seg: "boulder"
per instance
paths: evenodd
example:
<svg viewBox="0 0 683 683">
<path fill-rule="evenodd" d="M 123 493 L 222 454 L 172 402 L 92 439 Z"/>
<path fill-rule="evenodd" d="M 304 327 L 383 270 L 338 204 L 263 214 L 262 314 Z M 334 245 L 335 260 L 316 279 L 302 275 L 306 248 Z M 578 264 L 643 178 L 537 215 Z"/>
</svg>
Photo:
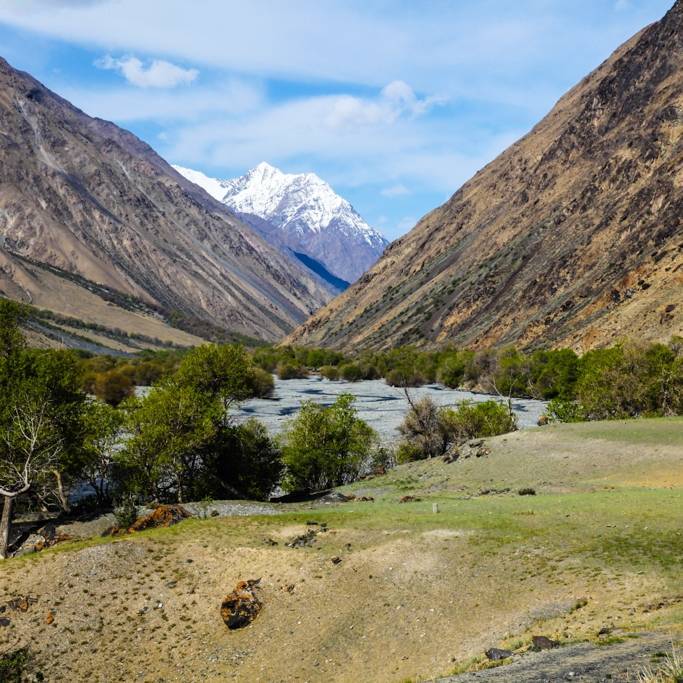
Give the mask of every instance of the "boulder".
<svg viewBox="0 0 683 683">
<path fill-rule="evenodd" d="M 180 505 L 159 505 L 149 514 L 139 518 L 135 522 L 128 530 L 129 532 L 140 531 L 148 528 L 165 527 L 169 527 L 192 516 L 185 508 Z"/>
<path fill-rule="evenodd" d="M 261 601 L 257 595 L 258 588 L 261 578 L 238 582 L 234 590 L 228 595 L 224 599 L 221 605 L 221 616 L 224 622 L 230 630 L 239 629 L 249 625 L 256 617 L 259 613 L 262 607 Z"/>
<path fill-rule="evenodd" d="M 559 642 L 551 639 L 549 637 L 541 635 L 542 636 L 532 636 L 532 649 L 536 651 L 546 650 L 555 648 L 559 646 Z"/>
<path fill-rule="evenodd" d="M 488 659 L 492 661 L 499 661 L 510 657 L 514 654 L 510 650 L 495 648 L 491 648 L 487 650 L 486 649 L 485 654 Z"/>
<path fill-rule="evenodd" d="M 319 501 L 325 503 L 340 503 L 347 502 L 351 501 L 355 499 L 355 494 L 344 494 L 338 491 L 332 491 L 325 494 L 319 498 Z"/>
<path fill-rule="evenodd" d="M 39 549 L 43 548 L 45 539 L 39 533 L 31 533 L 22 544 L 14 553 L 14 557 L 18 557 L 35 552 Z"/>
</svg>

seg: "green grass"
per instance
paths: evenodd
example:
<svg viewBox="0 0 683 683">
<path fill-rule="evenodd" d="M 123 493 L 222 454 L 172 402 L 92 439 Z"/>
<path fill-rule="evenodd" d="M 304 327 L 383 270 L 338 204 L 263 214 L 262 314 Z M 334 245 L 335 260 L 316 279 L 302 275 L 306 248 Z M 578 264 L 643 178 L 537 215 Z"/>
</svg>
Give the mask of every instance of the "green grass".
<svg viewBox="0 0 683 683">
<path fill-rule="evenodd" d="M 673 446 L 680 445 L 683 449 L 683 417 L 671 417 L 669 418 L 646 418 L 622 420 L 577 423 L 551 426 L 551 430 L 559 428 L 568 435 L 586 439 L 603 439 L 619 443 L 650 445 Z"/>
</svg>

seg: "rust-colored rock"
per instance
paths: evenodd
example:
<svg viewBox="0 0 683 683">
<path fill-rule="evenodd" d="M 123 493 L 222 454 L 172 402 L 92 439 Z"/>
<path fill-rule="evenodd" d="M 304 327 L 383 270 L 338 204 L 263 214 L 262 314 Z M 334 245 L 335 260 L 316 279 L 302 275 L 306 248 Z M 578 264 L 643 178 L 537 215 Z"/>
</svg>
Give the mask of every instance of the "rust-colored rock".
<svg viewBox="0 0 683 683">
<path fill-rule="evenodd" d="M 47 625 L 51 625 L 54 621 L 55 617 L 55 613 L 53 609 L 49 609 L 46 614 L 45 618 L 45 622 Z"/>
<path fill-rule="evenodd" d="M 129 529 L 130 532 L 139 531 L 150 528 L 163 527 L 169 527 L 192 516 L 185 508 L 180 505 L 160 505 L 149 514 L 139 518 L 136 521 Z"/>
<path fill-rule="evenodd" d="M 258 588 L 261 578 L 238 582 L 234 590 L 228 595 L 224 599 L 221 605 L 221 617 L 229 629 L 233 630 L 245 627 L 251 623 L 259 613 L 262 607 L 261 601 L 257 595 Z"/>
<path fill-rule="evenodd" d="M 11 599 L 7 602 L 7 606 L 11 609 L 17 611 L 26 612 L 29 610 L 30 606 L 38 602 L 38 599 L 29 595 L 24 596 L 19 596 Z"/>
</svg>

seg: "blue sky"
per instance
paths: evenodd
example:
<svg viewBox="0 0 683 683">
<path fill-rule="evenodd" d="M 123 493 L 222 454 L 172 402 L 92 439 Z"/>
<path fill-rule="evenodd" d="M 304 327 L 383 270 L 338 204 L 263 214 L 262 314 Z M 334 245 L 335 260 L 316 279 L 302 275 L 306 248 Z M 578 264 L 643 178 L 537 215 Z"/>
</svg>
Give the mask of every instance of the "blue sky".
<svg viewBox="0 0 683 683">
<path fill-rule="evenodd" d="M 235 177 L 264 160 L 289 172 L 314 171 L 350 200 L 365 219 L 392 239 L 409 230 L 421 216 L 447 199 L 465 180 L 533 126 L 562 95 L 630 36 L 665 13 L 674 0 L 402 0 L 321 0 L 241 0 L 0 0 L 0 55 L 31 74 L 87 112 L 113 121 L 142 137 L 170 162 L 194 168 L 216 177 Z"/>
</svg>

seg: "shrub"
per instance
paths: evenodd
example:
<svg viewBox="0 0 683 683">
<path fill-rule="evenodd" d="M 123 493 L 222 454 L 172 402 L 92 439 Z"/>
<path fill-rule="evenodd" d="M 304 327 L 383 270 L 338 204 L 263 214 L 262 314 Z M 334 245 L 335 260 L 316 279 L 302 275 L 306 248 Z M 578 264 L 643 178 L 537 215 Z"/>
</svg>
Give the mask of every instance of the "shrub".
<svg viewBox="0 0 683 683">
<path fill-rule="evenodd" d="M 380 379 L 381 375 L 378 369 L 374 364 L 368 363 L 360 363 L 361 370 L 363 379 L 367 380 L 371 380 Z"/>
<path fill-rule="evenodd" d="M 353 404 L 355 399 L 351 394 L 341 394 L 332 406 L 326 407 L 310 402 L 304 402 L 296 418 L 289 423 L 281 436 L 283 459 L 286 469 L 284 484 L 285 490 L 321 490 L 354 481 L 370 458 L 378 442 L 377 434 L 363 421 L 358 418 Z"/>
<path fill-rule="evenodd" d="M 22 648 L 0 654 L 0 680 L 4 683 L 21 683 L 25 680 L 29 680 L 26 676 L 28 667 L 31 660 L 31 656 L 27 647 Z M 43 674 L 34 674 L 34 680 L 44 680 Z"/>
<path fill-rule="evenodd" d="M 391 386 L 402 387 L 416 387 L 421 386 L 426 383 L 425 378 L 415 370 L 412 368 L 396 368 L 389 371 L 385 376 L 386 383 Z"/>
<path fill-rule="evenodd" d="M 497 366 L 494 375 L 494 385 L 496 390 L 505 395 L 516 396 L 526 396 L 530 394 L 531 378 L 531 374 L 528 357 L 519 351 L 513 348 L 508 348 L 500 352 L 497 358 Z"/>
<path fill-rule="evenodd" d="M 97 398 L 113 406 L 117 406 L 125 399 L 133 394 L 134 386 L 133 380 L 127 372 L 123 372 L 117 368 L 100 373 L 95 376 L 93 384 L 93 390 Z"/>
<path fill-rule="evenodd" d="M 396 451 L 396 462 L 399 464 L 403 464 L 414 461 L 424 459 L 427 457 L 424 453 L 423 449 L 416 443 L 406 440 L 399 441 Z"/>
<path fill-rule="evenodd" d="M 249 382 L 252 396 L 259 398 L 268 398 L 272 397 L 274 390 L 274 382 L 272 374 L 258 367 L 255 367 L 251 370 Z"/>
<path fill-rule="evenodd" d="M 349 364 L 342 365 L 339 369 L 339 374 L 341 378 L 346 381 L 353 382 L 359 381 L 363 378 L 363 374 L 361 369 L 359 365 L 354 363 L 347 363 Z"/>
<path fill-rule="evenodd" d="M 439 417 L 449 440 L 458 443 L 465 441 L 472 438 L 493 436 L 510 432 L 517 429 L 517 421 L 506 406 L 494 400 L 479 403 L 473 403 L 469 401 L 464 401 L 455 409 L 443 408 L 440 412 Z"/>
<path fill-rule="evenodd" d="M 120 506 L 116 507 L 114 511 L 117 526 L 121 529 L 125 530 L 131 527 L 136 521 L 138 516 L 137 507 L 132 496 L 129 495 L 125 497 Z"/>
<path fill-rule="evenodd" d="M 586 413 L 583 407 L 576 401 L 556 398 L 549 402 L 547 408 L 547 414 L 551 421 L 558 422 L 564 422 L 569 423 L 582 421 L 586 419 Z"/>
<path fill-rule="evenodd" d="M 282 380 L 299 379 L 308 377 L 308 372 L 304 367 L 290 363 L 279 363 L 277 367 L 277 375 Z"/>
<path fill-rule="evenodd" d="M 474 355 L 470 352 L 459 353 L 455 352 L 446 356 L 440 365 L 437 372 L 437 380 L 449 388 L 457 388 L 461 386 L 465 378 L 468 363 Z"/>
<path fill-rule="evenodd" d="M 590 351 L 583 356 L 580 363 L 581 373 L 576 385 L 576 398 L 582 406 L 587 419 L 614 419 L 650 415 L 665 415 L 680 414 L 683 410 L 683 357 L 672 348 L 661 344 L 639 346 L 631 344 Z"/>
<path fill-rule="evenodd" d="M 575 387 L 579 372 L 579 358 L 573 350 L 569 349 L 546 351 L 537 351 L 532 354 L 530 360 L 530 368 L 532 387 L 532 393 L 536 396 L 543 399 L 569 399 L 574 395 Z"/>
<path fill-rule="evenodd" d="M 328 365 L 320 367 L 320 374 L 325 378 L 332 381 L 338 380 L 340 376 L 339 368 L 335 366 Z"/>
<path fill-rule="evenodd" d="M 428 458 L 440 455 L 446 451 L 448 444 L 448 436 L 440 415 L 441 411 L 431 398 L 425 397 L 416 402 L 412 401 L 408 412 L 399 430 L 403 437 L 397 453 L 398 462 Z"/>
</svg>

